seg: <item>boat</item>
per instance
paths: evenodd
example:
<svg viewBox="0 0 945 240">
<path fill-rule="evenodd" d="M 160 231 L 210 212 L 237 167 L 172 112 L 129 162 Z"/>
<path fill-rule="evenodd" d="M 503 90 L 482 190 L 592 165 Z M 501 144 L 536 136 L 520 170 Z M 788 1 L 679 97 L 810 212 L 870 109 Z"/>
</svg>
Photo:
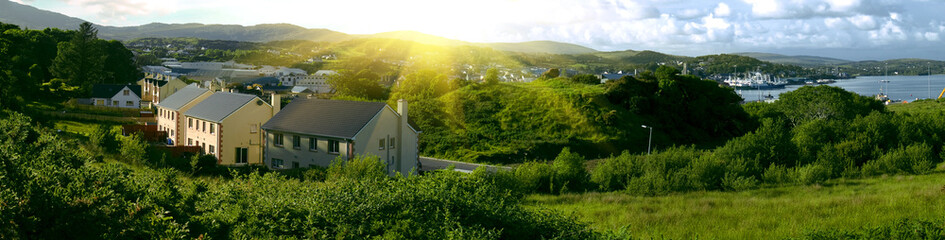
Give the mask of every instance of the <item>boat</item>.
<svg viewBox="0 0 945 240">
<path fill-rule="evenodd" d="M 834 83 L 837 81 L 830 79 L 820 79 L 815 82 L 818 84 L 827 84 Z"/>
<path fill-rule="evenodd" d="M 759 90 L 776 89 L 780 89 L 784 88 L 787 82 L 773 76 L 759 72 L 754 72 L 745 77 L 731 77 L 723 82 L 736 89 L 745 90 Z"/>
</svg>

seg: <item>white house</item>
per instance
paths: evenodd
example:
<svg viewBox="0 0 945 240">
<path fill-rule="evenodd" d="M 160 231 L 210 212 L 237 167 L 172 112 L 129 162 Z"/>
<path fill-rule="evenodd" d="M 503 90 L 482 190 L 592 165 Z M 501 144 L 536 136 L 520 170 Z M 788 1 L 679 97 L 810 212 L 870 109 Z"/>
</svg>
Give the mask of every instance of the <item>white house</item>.
<svg viewBox="0 0 945 240">
<path fill-rule="evenodd" d="M 292 79 L 287 81 L 283 81 L 283 86 L 286 83 L 291 83 L 293 84 L 288 86 L 298 86 L 305 87 L 309 89 L 315 93 L 329 93 L 333 91 L 333 88 L 328 84 L 328 80 L 333 76 L 339 74 L 335 71 L 329 70 L 320 70 L 315 73 L 311 75 L 307 76 L 292 76 L 282 77 L 288 79 Z"/>
<path fill-rule="evenodd" d="M 141 95 L 141 86 L 137 85 L 98 84 L 93 86 L 92 91 L 91 100 L 93 105 L 98 106 L 129 108 L 140 108 Z"/>
<path fill-rule="evenodd" d="M 274 169 L 285 169 L 316 166 L 327 167 L 337 158 L 347 160 L 355 156 L 376 156 L 386 164 L 388 173 L 392 175 L 396 173 L 405 174 L 418 170 L 419 166 L 417 143 L 419 132 L 409 125 L 407 119 L 407 101 L 399 100 L 397 112 L 385 103 L 314 99 L 301 99 L 294 100 L 261 127 L 266 131 L 265 164 Z"/>
</svg>

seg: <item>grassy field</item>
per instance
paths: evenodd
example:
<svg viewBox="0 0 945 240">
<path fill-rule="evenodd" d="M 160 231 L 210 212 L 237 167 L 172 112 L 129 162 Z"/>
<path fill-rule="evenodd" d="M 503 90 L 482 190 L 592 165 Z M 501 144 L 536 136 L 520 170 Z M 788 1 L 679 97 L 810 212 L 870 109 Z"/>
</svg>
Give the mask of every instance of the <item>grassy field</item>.
<svg viewBox="0 0 945 240">
<path fill-rule="evenodd" d="M 891 111 L 896 112 L 917 114 L 918 113 L 932 113 L 941 112 L 945 111 L 945 98 L 941 101 L 935 100 L 920 100 L 915 102 L 905 103 L 901 103 L 889 105 L 886 107 Z"/>
<path fill-rule="evenodd" d="M 903 218 L 942 220 L 945 216 L 945 173 L 939 171 L 933 174 L 914 176 L 894 176 L 855 180 L 836 180 L 823 185 L 781 187 L 739 192 L 700 192 L 654 197 L 644 197 L 632 196 L 621 193 L 599 193 L 569 194 L 557 196 L 545 195 L 532 195 L 527 200 L 529 206 L 551 208 L 567 213 L 571 213 L 600 230 L 629 231 L 633 237 L 683 239 L 699 238 L 710 239 L 765 239 L 799 237 L 810 231 L 829 229 L 856 230 L 862 226 L 871 227 L 889 223 Z"/>
</svg>

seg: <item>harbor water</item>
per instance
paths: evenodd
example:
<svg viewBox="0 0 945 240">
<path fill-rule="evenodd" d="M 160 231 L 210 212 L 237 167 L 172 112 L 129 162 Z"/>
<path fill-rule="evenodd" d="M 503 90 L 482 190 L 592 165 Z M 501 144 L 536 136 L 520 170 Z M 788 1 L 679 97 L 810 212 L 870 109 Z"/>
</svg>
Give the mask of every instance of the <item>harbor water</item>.
<svg viewBox="0 0 945 240">
<path fill-rule="evenodd" d="M 825 85 L 835 86 L 862 95 L 872 97 L 884 91 L 890 100 L 896 100 L 913 101 L 917 99 L 937 98 L 945 86 L 945 75 L 934 75 L 930 76 L 867 76 L 841 80 Z M 766 96 L 771 95 L 776 100 L 781 93 L 792 91 L 804 86 L 805 85 L 789 85 L 782 89 L 762 90 L 735 90 L 746 102 L 764 100 Z M 881 81 L 888 80 L 888 82 Z"/>
</svg>

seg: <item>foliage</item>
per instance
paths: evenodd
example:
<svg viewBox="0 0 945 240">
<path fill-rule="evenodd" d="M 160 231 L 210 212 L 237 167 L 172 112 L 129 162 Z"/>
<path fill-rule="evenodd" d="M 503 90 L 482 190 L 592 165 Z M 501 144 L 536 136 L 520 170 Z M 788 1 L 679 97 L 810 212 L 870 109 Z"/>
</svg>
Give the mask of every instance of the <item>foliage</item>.
<svg viewBox="0 0 945 240">
<path fill-rule="evenodd" d="M 351 159 L 345 160 L 340 156 L 335 159 L 327 170 L 327 180 L 335 180 L 346 179 L 370 181 L 374 181 L 386 178 L 385 165 L 377 156 L 357 156 Z"/>
<path fill-rule="evenodd" d="M 804 86 L 794 91 L 788 92 L 780 96 L 780 100 L 776 104 L 794 126 L 799 126 L 809 121 L 818 119 L 831 120 L 848 120 L 860 115 L 866 115 L 873 111 L 884 111 L 884 107 L 879 101 L 844 90 L 838 87 L 823 85 L 818 86 Z"/>
<path fill-rule="evenodd" d="M 571 77 L 570 80 L 577 83 L 581 83 L 585 84 L 596 85 L 601 83 L 601 79 L 596 76 L 597 75 L 587 74 L 580 74 Z"/>
<path fill-rule="evenodd" d="M 374 99 L 386 99 L 388 90 L 378 82 L 380 78 L 379 76 L 368 71 L 364 70 L 358 72 L 344 71 L 340 71 L 339 74 L 332 76 L 327 82 L 334 90 L 336 94 L 359 98 Z"/>
<path fill-rule="evenodd" d="M 862 226 L 856 230 L 841 230 L 833 229 L 814 231 L 806 234 L 803 239 L 945 239 L 945 227 L 938 221 L 907 219 L 901 219 L 896 221 L 873 227 Z"/>
<path fill-rule="evenodd" d="M 541 75 L 539 78 L 544 79 L 552 79 L 556 78 L 560 76 L 560 70 L 556 68 L 551 68 L 549 69 L 543 73 Z"/>
<path fill-rule="evenodd" d="M 147 153 L 147 148 L 148 146 L 146 142 L 142 140 L 140 134 L 137 132 L 125 137 L 121 137 L 121 145 L 120 152 L 123 158 L 127 161 L 131 163 L 144 163 L 145 158 Z"/>
<path fill-rule="evenodd" d="M 107 239 L 146 238 L 207 238 L 216 239 L 239 238 L 332 238 L 355 239 L 378 238 L 417 239 L 475 238 L 484 239 L 592 239 L 600 237 L 586 225 L 552 211 L 527 208 L 521 205 L 521 195 L 499 186 L 491 175 L 469 175 L 452 172 L 433 172 L 423 176 L 389 178 L 376 176 L 372 182 L 343 177 L 327 182 L 301 181 L 284 177 L 276 173 L 233 174 L 232 179 L 192 179 L 178 171 L 169 169 L 153 170 L 115 162 L 91 163 L 87 153 L 70 141 L 63 141 L 50 132 L 31 126 L 29 118 L 17 113 L 5 113 L 0 122 L 0 197 L 0 239 L 54 238 Z M 375 158 L 363 158 L 344 165 L 341 170 L 347 176 L 361 176 L 381 163 Z"/>
</svg>

